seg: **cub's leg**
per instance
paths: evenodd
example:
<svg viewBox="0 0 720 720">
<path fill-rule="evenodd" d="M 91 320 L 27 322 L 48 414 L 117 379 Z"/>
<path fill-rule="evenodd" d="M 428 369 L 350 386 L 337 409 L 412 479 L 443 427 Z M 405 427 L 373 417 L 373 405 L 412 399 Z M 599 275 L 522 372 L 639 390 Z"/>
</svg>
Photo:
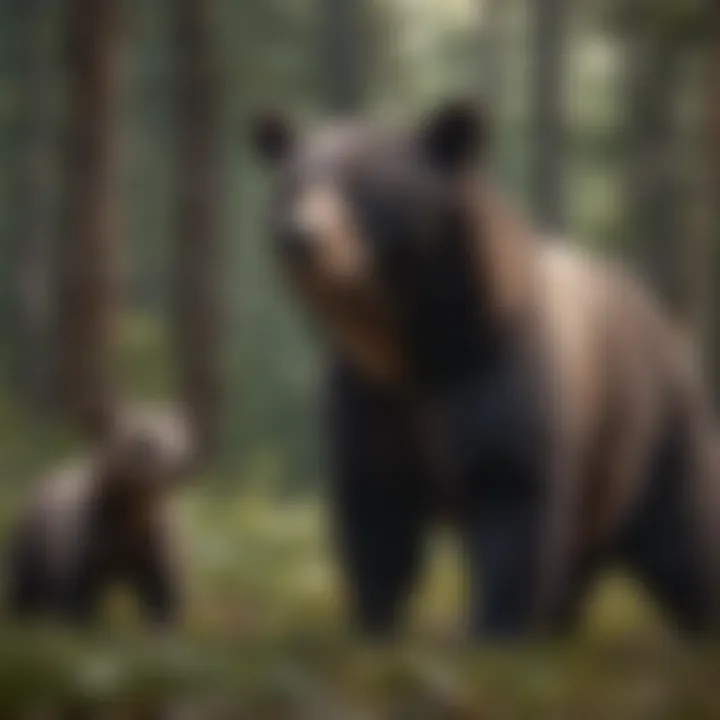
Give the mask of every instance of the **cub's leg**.
<svg viewBox="0 0 720 720">
<path fill-rule="evenodd" d="M 354 620 L 363 632 L 378 636 L 392 634 L 405 612 L 405 604 L 411 592 L 420 562 L 425 503 L 423 481 L 414 458 L 414 450 L 403 410 L 390 399 L 384 398 L 353 377 L 344 376 L 335 379 L 331 397 L 331 445 L 334 487 L 331 501 L 339 553 Z"/>
<path fill-rule="evenodd" d="M 13 540 L 8 559 L 8 569 L 5 590 L 5 598 L 8 611 L 12 616 L 20 619 L 34 616 L 46 608 L 49 597 L 49 591 L 45 577 L 43 559 L 37 547 L 32 532 L 26 532 L 22 529 Z"/>
<path fill-rule="evenodd" d="M 134 585 L 144 611 L 149 620 L 159 625 L 168 625 L 174 623 L 178 618 L 180 606 L 180 584 L 177 570 L 171 550 L 164 538 L 153 538 L 143 545 L 142 551 L 137 554 L 130 570 L 131 581 Z"/>
<path fill-rule="evenodd" d="M 55 598 L 53 602 L 53 614 L 68 622 L 80 625 L 88 623 L 96 612 L 101 593 L 108 580 L 107 574 L 102 566 L 91 553 L 87 552 L 72 560 L 68 565 L 65 575 L 51 582 L 53 594 Z"/>
<path fill-rule="evenodd" d="M 44 615 L 68 622 L 83 623 L 89 620 L 95 607 L 102 581 L 97 563 L 89 547 L 79 547 L 74 543 L 68 543 L 68 547 L 59 547 L 44 535 L 45 528 L 31 522 L 19 529 L 12 546 L 8 564 L 7 599 L 9 611 L 17 617 L 30 617 Z"/>
</svg>

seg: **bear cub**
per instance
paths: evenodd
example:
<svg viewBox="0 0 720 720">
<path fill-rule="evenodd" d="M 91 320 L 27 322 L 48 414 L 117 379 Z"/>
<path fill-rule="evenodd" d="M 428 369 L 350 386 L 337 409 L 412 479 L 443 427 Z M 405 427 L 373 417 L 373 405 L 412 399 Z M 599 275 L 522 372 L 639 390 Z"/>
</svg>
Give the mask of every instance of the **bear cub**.
<svg viewBox="0 0 720 720">
<path fill-rule="evenodd" d="M 6 592 L 10 613 L 19 618 L 44 617 L 73 622 L 87 622 L 95 613 L 103 591 L 116 582 L 124 584 L 135 590 L 145 614 L 152 622 L 167 623 L 177 617 L 179 593 L 173 532 L 174 516 L 171 500 L 177 481 L 187 473 L 194 455 L 192 431 L 179 412 L 166 408 L 154 407 L 118 414 L 104 440 L 97 449 L 50 472 L 32 491 L 11 536 Z"/>
</svg>

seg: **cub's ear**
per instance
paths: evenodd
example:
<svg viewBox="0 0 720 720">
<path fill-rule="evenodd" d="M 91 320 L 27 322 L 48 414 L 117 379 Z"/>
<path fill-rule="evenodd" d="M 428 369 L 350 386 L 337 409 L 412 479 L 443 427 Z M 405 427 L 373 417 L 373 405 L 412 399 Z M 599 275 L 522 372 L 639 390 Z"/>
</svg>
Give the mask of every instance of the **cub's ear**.
<svg viewBox="0 0 720 720">
<path fill-rule="evenodd" d="M 295 140 L 295 130 L 291 121 L 279 112 L 273 111 L 266 111 L 259 114 L 251 121 L 250 132 L 251 143 L 258 156 L 267 163 L 274 165 L 283 161 L 291 153 Z"/>
<path fill-rule="evenodd" d="M 419 136 L 420 149 L 425 158 L 437 169 L 450 174 L 462 171 L 470 167 L 483 155 L 486 145 L 487 125 L 485 115 L 480 102 L 469 99 L 456 99 L 447 102 L 429 113 L 421 124 Z"/>
</svg>

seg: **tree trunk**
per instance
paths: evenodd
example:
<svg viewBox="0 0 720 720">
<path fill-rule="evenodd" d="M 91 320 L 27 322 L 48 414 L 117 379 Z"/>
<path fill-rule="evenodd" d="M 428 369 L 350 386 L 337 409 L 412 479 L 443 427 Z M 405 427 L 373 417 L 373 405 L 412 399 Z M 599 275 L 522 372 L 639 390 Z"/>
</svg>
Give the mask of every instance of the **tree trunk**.
<svg viewBox="0 0 720 720">
<path fill-rule="evenodd" d="M 706 92 L 707 96 L 707 133 L 710 146 L 707 155 L 711 188 L 713 215 L 711 219 L 714 286 L 713 308 L 708 323 L 711 327 L 710 332 L 711 340 L 709 344 L 710 364 L 715 395 L 716 407 L 720 407 L 720 7 L 714 2 L 709 4 L 709 12 L 711 27 L 711 39 L 708 51 L 708 66 Z"/>
<path fill-rule="evenodd" d="M 678 174 L 678 135 L 674 108 L 680 78 L 677 54 L 669 44 L 649 36 L 631 39 L 633 46 L 630 50 L 628 68 L 628 169 L 629 227 L 634 239 L 633 243 L 640 268 L 668 305 L 676 312 L 680 312 L 683 304 L 682 249 L 678 241 L 681 233 L 681 220 L 678 205 L 680 188 Z"/>
<path fill-rule="evenodd" d="M 710 65 L 707 52 L 705 48 L 693 54 L 686 80 L 693 111 L 686 114 L 686 120 L 681 126 L 681 156 L 684 160 L 688 181 L 686 197 L 679 202 L 682 218 L 682 233 L 676 242 L 679 246 L 678 254 L 684 255 L 682 283 L 683 287 L 683 315 L 691 338 L 703 363 L 712 367 L 710 354 L 713 338 L 712 318 L 715 292 L 713 288 L 716 236 L 717 194 L 715 188 L 715 169 L 708 160 L 709 149 L 713 147 L 713 129 L 708 104 L 711 88 L 708 84 Z"/>
<path fill-rule="evenodd" d="M 366 97 L 369 62 L 367 55 L 367 19 L 364 13 L 367 9 L 363 0 L 322 0 L 320 7 L 322 22 L 320 44 L 320 73 L 323 83 L 322 93 L 327 109 L 338 114 L 351 114 L 357 112 L 364 104 Z"/>
<path fill-rule="evenodd" d="M 222 370 L 221 366 L 222 314 L 222 252 L 218 212 L 220 193 L 218 86 L 217 69 L 214 62 L 211 3 L 203 0 L 176 0 L 175 9 L 176 48 L 178 64 L 178 102 L 177 106 L 178 142 L 177 232 L 173 268 L 173 285 L 174 329 L 181 395 L 197 434 L 200 457 L 207 457 L 216 451 L 219 439 Z"/>
<path fill-rule="evenodd" d="M 531 112 L 534 137 L 533 156 L 534 160 L 531 177 L 531 195 L 537 220 L 546 230 L 560 230 L 564 221 L 563 196 L 564 125 L 563 68 L 565 61 L 565 25 L 567 9 L 565 0 L 533 0 L 533 51 L 531 55 L 534 71 L 532 84 L 533 92 Z"/>
<path fill-rule="evenodd" d="M 18 109 L 16 143 L 15 193 L 12 208 L 13 217 L 10 265 L 12 274 L 9 303 L 10 314 L 9 363 L 11 386 L 17 394 L 33 408 L 40 409 L 45 405 L 49 388 L 48 345 L 50 302 L 49 294 L 50 266 L 50 208 L 52 156 L 52 98 L 50 16 L 52 4 L 49 0 L 14 0 L 13 7 L 17 31 L 14 75 L 17 85 Z"/>
<path fill-rule="evenodd" d="M 506 29 L 508 17 L 506 0 L 482 0 L 481 30 L 479 40 L 479 70 L 482 81 L 482 98 L 485 110 L 488 114 L 491 125 L 491 137 L 489 148 L 490 157 L 486 159 L 497 174 L 501 171 L 502 128 L 504 124 L 506 107 L 505 72 L 504 51 L 507 44 L 507 34 Z"/>
<path fill-rule="evenodd" d="M 118 116 L 120 29 L 120 2 L 116 0 L 68 0 L 67 68 L 68 74 L 68 125 L 66 171 L 66 214 L 59 256 L 56 393 L 62 410 L 83 426 L 106 414 L 113 404 L 112 356 L 119 291 L 118 226 L 115 204 L 118 194 L 116 186 L 117 146 L 116 120 Z"/>
</svg>

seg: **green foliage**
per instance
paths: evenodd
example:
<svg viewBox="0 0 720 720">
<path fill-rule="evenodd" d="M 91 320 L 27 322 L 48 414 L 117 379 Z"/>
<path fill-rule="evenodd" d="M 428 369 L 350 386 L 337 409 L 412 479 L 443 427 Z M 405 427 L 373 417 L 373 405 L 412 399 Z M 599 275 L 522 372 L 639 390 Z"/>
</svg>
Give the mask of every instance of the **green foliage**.
<svg viewBox="0 0 720 720">
<path fill-rule="evenodd" d="M 713 29 L 712 16 L 716 9 L 706 0 L 654 0 L 647 2 L 640 0 L 615 0 L 603 7 L 606 14 L 605 20 L 614 31 L 633 37 L 649 38 L 659 43 L 686 46 L 695 45 L 711 40 Z"/>
<path fill-rule="evenodd" d="M 65 426 L 46 420 L 40 420 L 10 400 L 8 394 L 0 394 L 0 437 L 2 441 L 0 445 L 0 494 L 14 491 L 24 486 L 31 477 L 51 464 L 78 444 L 78 438 L 71 434 Z M 0 496 L 0 513 L 4 507 Z"/>
</svg>

